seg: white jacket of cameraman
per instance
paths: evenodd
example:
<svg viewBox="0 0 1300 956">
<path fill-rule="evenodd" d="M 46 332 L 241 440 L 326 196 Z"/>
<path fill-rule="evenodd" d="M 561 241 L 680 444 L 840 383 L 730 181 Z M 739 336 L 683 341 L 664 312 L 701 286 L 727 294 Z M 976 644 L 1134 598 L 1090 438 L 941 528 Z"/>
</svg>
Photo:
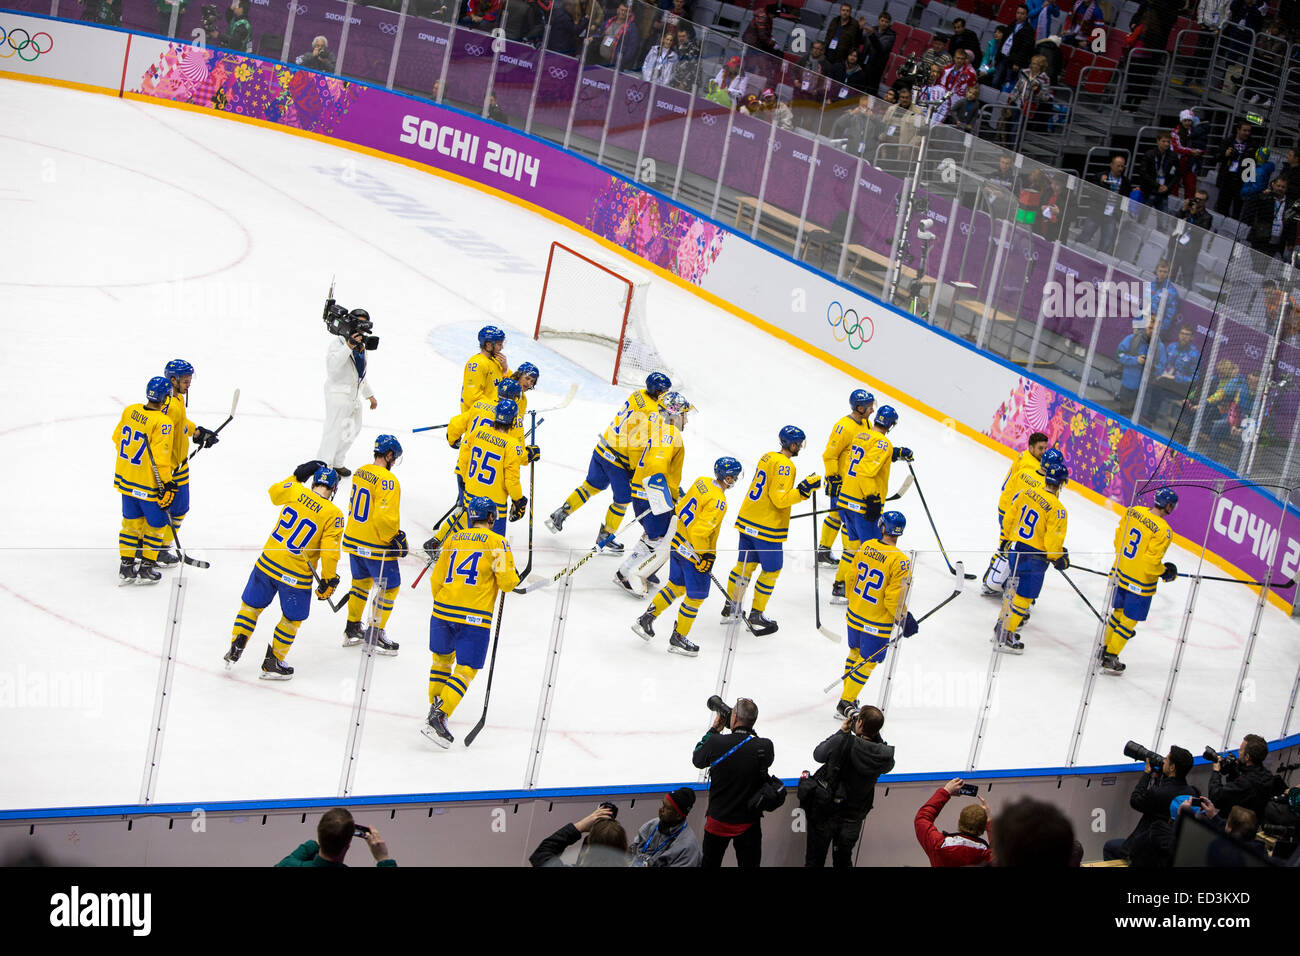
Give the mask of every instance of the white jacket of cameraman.
<svg viewBox="0 0 1300 956">
<path fill-rule="evenodd" d="M 335 467 L 346 464 L 343 460 L 361 430 L 361 399 L 372 399 L 374 395 L 369 383 L 368 354 L 366 376 L 359 375 L 353 357 L 353 352 L 344 337 L 338 335 L 326 354 L 326 378 L 324 387 L 325 407 L 325 420 L 318 458 Z"/>
</svg>

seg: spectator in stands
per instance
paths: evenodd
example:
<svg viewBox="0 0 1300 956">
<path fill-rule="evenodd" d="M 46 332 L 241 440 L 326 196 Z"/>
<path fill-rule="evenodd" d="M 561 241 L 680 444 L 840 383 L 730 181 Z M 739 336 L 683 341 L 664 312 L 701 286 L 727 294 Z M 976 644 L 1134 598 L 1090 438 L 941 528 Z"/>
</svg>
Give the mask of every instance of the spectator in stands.
<svg viewBox="0 0 1300 956">
<path fill-rule="evenodd" d="M 747 79 L 741 68 L 741 60 L 739 56 L 732 56 L 723 65 L 712 81 L 718 90 L 724 92 L 730 99 L 734 103 L 740 102 L 744 96 Z"/>
<path fill-rule="evenodd" d="M 832 126 L 831 139 L 837 142 L 844 139 L 843 150 L 852 155 L 861 156 L 869 162 L 874 159 L 875 147 L 880 137 L 880 119 L 872 112 L 870 96 L 861 95 L 853 109 L 837 118 Z"/>
<path fill-rule="evenodd" d="M 902 87 L 897 91 L 898 102 L 886 109 L 883 119 L 884 131 L 881 138 L 882 143 L 890 143 L 911 146 L 918 138 L 920 131 L 924 126 L 924 115 L 913 104 L 911 87 Z M 900 151 L 892 150 L 894 157 L 900 156 Z"/>
<path fill-rule="evenodd" d="M 1274 16 L 1268 20 L 1264 32 L 1256 37 L 1255 48 L 1247 81 L 1248 103 L 1265 109 L 1273 104 L 1273 93 L 1279 85 L 1279 79 L 1283 74 L 1287 51 L 1287 43 L 1282 22 Z"/>
<path fill-rule="evenodd" d="M 1146 98 L 1165 64 L 1164 52 L 1183 0 L 1151 0 L 1143 14 L 1141 22 L 1126 39 L 1124 44 L 1128 65 L 1127 95 L 1121 109 L 1135 112 L 1140 110 L 1142 100 Z"/>
<path fill-rule="evenodd" d="M 1199 796 L 1199 791 L 1186 781 L 1193 764 L 1192 754 L 1182 747 L 1174 746 L 1159 767 L 1148 761 L 1130 796 L 1130 806 L 1143 815 L 1127 838 L 1109 840 L 1104 844 L 1103 855 L 1104 860 L 1134 860 L 1135 855 L 1143 863 L 1153 861 L 1158 855 L 1161 847 L 1172 834 L 1170 808 L 1174 798 L 1183 795 Z M 1153 825 L 1158 829 L 1153 842 L 1151 832 Z"/>
<path fill-rule="evenodd" d="M 646 56 L 642 66 L 642 74 L 643 80 L 661 85 L 670 85 L 679 58 L 674 50 L 677 34 L 666 30 L 662 34 L 660 44 L 652 49 Z"/>
<path fill-rule="evenodd" d="M 458 25 L 477 30 L 489 31 L 495 28 L 499 19 L 503 0 L 466 0 L 464 12 L 458 20 Z"/>
<path fill-rule="evenodd" d="M 741 102 L 739 112 L 744 115 L 751 116 L 759 119 L 763 119 L 760 98 L 755 94 L 747 94 Z"/>
<path fill-rule="evenodd" d="M 1094 30 L 1099 26 L 1105 28 L 1105 15 L 1097 0 L 1076 0 L 1071 12 L 1062 28 L 1061 37 L 1062 44 L 1088 50 L 1092 47 Z"/>
<path fill-rule="evenodd" d="M 916 836 L 933 867 L 957 867 L 987 864 L 992 861 L 992 851 L 985 837 L 989 816 L 987 803 L 979 796 L 979 804 L 967 804 L 960 812 L 957 831 L 953 833 L 938 830 L 934 821 L 950 799 L 965 783 L 959 778 L 954 778 L 934 793 L 918 811 L 914 819 L 914 828 Z"/>
<path fill-rule="evenodd" d="M 1287 176 L 1288 183 L 1287 190 L 1287 198 L 1289 202 L 1300 199 L 1300 150 L 1296 147 L 1290 147 L 1282 172 Z"/>
<path fill-rule="evenodd" d="M 1226 397 L 1227 412 L 1210 422 L 1208 429 L 1208 438 L 1216 444 L 1211 454 L 1217 457 L 1234 456 L 1239 453 L 1245 433 L 1245 420 L 1252 417 L 1260 379 L 1259 372 L 1252 370 L 1243 377 L 1239 376 Z"/>
<path fill-rule="evenodd" d="M 328 49 L 328 39 L 323 36 L 318 36 L 313 39 L 311 51 L 306 54 L 299 55 L 295 60 L 295 64 L 323 72 L 333 73 L 335 69 L 335 61 Z"/>
<path fill-rule="evenodd" d="M 1150 362 L 1154 374 L 1165 365 L 1165 353 L 1163 345 L 1155 336 L 1156 316 L 1152 315 L 1134 320 L 1132 333 L 1121 341 L 1116 353 L 1121 366 L 1121 386 L 1117 401 L 1117 411 L 1130 417 L 1134 416 L 1136 400 L 1146 365 Z"/>
<path fill-rule="evenodd" d="M 1284 173 L 1273 180 L 1268 190 L 1258 197 L 1251 220 L 1250 243 L 1255 250 L 1276 258 L 1283 258 L 1295 243 L 1296 222 L 1300 215 L 1300 202 L 1287 202 L 1288 176 Z"/>
<path fill-rule="evenodd" d="M 1193 110 L 1187 109 L 1182 111 L 1179 116 L 1179 123 L 1171 132 L 1171 148 L 1179 162 L 1180 173 L 1179 180 L 1183 190 L 1182 194 L 1185 200 L 1191 198 L 1196 190 L 1198 163 L 1205 150 L 1196 146 L 1193 141 L 1196 132 L 1197 118 Z"/>
<path fill-rule="evenodd" d="M 750 21 L 741 38 L 741 42 L 751 48 L 779 59 L 781 55 L 780 47 L 773 41 L 773 27 L 772 20 L 768 7 L 760 5 L 755 7 Z"/>
<path fill-rule="evenodd" d="M 996 74 L 996 66 L 1000 51 L 1009 33 L 1008 27 L 999 23 L 994 29 L 993 36 L 987 44 L 981 58 L 981 63 L 978 71 L 982 82 L 995 88 L 1000 89 L 994 82 Z"/>
<path fill-rule="evenodd" d="M 1172 277 L 1174 281 L 1191 287 L 1196 277 L 1199 256 L 1207 234 L 1213 229 L 1213 216 L 1207 211 L 1208 195 L 1204 189 L 1198 189 L 1195 194 L 1179 211 L 1178 219 L 1188 224 L 1170 236 L 1166 257 L 1172 261 Z"/>
<path fill-rule="evenodd" d="M 938 125 L 943 122 L 948 110 L 948 101 L 947 92 L 941 82 L 943 68 L 936 64 L 929 66 L 928 81 L 925 86 L 914 92 L 914 100 L 921 109 L 930 109 L 930 125 Z"/>
<path fill-rule="evenodd" d="M 1250 220 L 1253 214 L 1255 201 L 1266 191 L 1273 179 L 1276 165 L 1271 158 L 1271 150 L 1266 146 L 1260 146 L 1255 150 L 1253 170 L 1248 165 L 1243 172 L 1240 194 L 1243 202 L 1243 219 Z"/>
<path fill-rule="evenodd" d="M 1166 346 L 1164 363 L 1158 370 L 1158 375 L 1150 380 L 1150 386 L 1154 391 L 1154 399 L 1155 417 L 1173 419 L 1188 394 L 1200 360 L 1200 349 L 1194 340 L 1193 329 L 1190 325 L 1185 324 L 1178 328 L 1177 339 Z"/>
<path fill-rule="evenodd" d="M 978 98 L 978 75 L 970 64 L 970 52 L 964 48 L 960 48 L 954 56 L 954 62 L 943 70 L 939 81 L 943 88 L 950 108 L 960 102 L 965 96 L 968 89 L 975 88 Z"/>
<path fill-rule="evenodd" d="M 503 125 L 509 125 L 509 119 L 508 115 L 500 105 L 496 93 L 492 92 L 489 96 L 488 114 L 488 118 Z"/>
<path fill-rule="evenodd" d="M 225 13 L 225 18 L 227 22 L 227 29 L 222 45 L 227 49 L 246 52 L 250 50 L 252 33 L 250 21 L 248 15 L 248 0 L 233 0 L 230 6 Z"/>
<path fill-rule="evenodd" d="M 692 757 L 693 765 L 699 769 L 710 768 L 710 799 L 702 846 L 703 858 L 701 865 L 706 868 L 719 868 L 728 845 L 734 841 L 737 864 L 739 868 L 757 868 L 761 863 L 762 840 L 761 827 L 762 812 L 751 807 L 751 799 L 766 781 L 774 756 L 774 746 L 771 740 L 757 735 L 753 728 L 758 716 L 758 708 L 752 700 L 740 698 L 732 709 L 729 720 L 717 713 L 710 728 L 696 745 Z"/>
<path fill-rule="evenodd" d="M 184 35 L 181 25 L 184 14 L 188 6 L 188 0 L 153 0 L 158 15 L 157 28 L 156 32 L 165 36 L 171 36 L 171 18 L 173 9 L 177 7 L 177 23 L 176 36 Z"/>
<path fill-rule="evenodd" d="M 541 843 L 528 860 L 532 867 L 561 867 L 570 865 L 562 862 L 561 853 L 587 835 L 574 867 L 619 867 L 628 865 L 628 844 L 625 830 L 615 819 L 615 811 L 603 804 L 592 813 L 575 823 L 567 823 Z"/>
<path fill-rule="evenodd" d="M 803 54 L 792 73 L 791 80 L 794 85 L 796 96 L 802 99 L 822 100 L 826 88 L 824 56 L 825 48 L 822 40 L 814 40 L 811 49 Z"/>
<path fill-rule="evenodd" d="M 941 71 L 953 62 L 953 58 L 947 51 L 949 38 L 943 33 L 934 33 L 931 38 L 930 46 L 921 56 L 919 62 L 922 69 L 922 76 L 927 78 L 931 77 L 931 67 L 937 65 Z"/>
<path fill-rule="evenodd" d="M 1171 135 L 1167 132 L 1160 132 L 1157 137 L 1156 147 L 1139 157 L 1133 179 L 1134 183 L 1142 193 L 1142 203 L 1164 212 L 1172 186 L 1176 185 L 1179 172 L 1179 163 L 1171 148 Z"/>
<path fill-rule="evenodd" d="M 1242 202 L 1241 195 L 1243 162 L 1255 150 L 1251 140 L 1254 128 L 1250 122 L 1240 122 L 1234 133 L 1219 150 L 1217 180 L 1218 196 L 1214 211 L 1220 215 L 1235 219 L 1241 218 Z"/>
<path fill-rule="evenodd" d="M 1069 867 L 1073 858 L 1075 842 L 1073 827 L 1063 813 L 1051 804 L 1027 796 L 1004 807 L 988 827 L 992 835 L 993 865 L 999 867 L 1015 867 L 1032 869 Z"/>
<path fill-rule="evenodd" d="M 850 51 L 843 64 L 833 65 L 842 75 L 837 76 L 832 73 L 831 78 L 837 79 L 858 92 L 866 92 L 867 82 L 867 76 L 859 61 L 859 52 L 855 49 Z"/>
<path fill-rule="evenodd" d="M 993 86 L 998 89 L 1006 91 L 1014 85 L 1022 71 L 1027 68 L 1033 56 L 1036 43 L 1033 27 L 1029 24 L 1029 10 L 1023 3 L 1015 8 L 1015 20 L 1009 27 L 1009 33 L 996 53 Z"/>
<path fill-rule="evenodd" d="M 547 49 L 564 55 L 573 56 L 578 55 L 580 42 L 586 31 L 588 21 L 580 0 L 563 0 L 563 5 L 554 10 L 550 22 L 550 30 L 547 41 Z"/>
<path fill-rule="evenodd" d="M 1297 309 L 1294 297 L 1284 294 L 1277 280 L 1269 279 L 1262 284 L 1262 292 L 1256 313 L 1252 313 L 1247 319 L 1254 328 L 1269 334 L 1278 328 L 1280 320 L 1284 318 L 1284 309 Z"/>
<path fill-rule="evenodd" d="M 948 43 L 948 51 L 955 61 L 958 50 L 966 50 L 972 67 L 978 69 L 981 57 L 979 39 L 975 32 L 967 28 L 967 21 L 962 17 L 955 17 L 953 21 L 953 34 Z"/>
<path fill-rule="evenodd" d="M 1263 766 L 1269 753 L 1267 741 L 1261 735 L 1247 734 L 1243 739 L 1238 751 L 1238 759 L 1225 771 L 1220 761 L 1213 764 L 1208 790 L 1210 799 L 1222 813 L 1239 806 L 1251 811 L 1259 818 L 1263 817 L 1266 806 L 1277 788 L 1274 775 Z"/>
<path fill-rule="evenodd" d="M 825 57 L 828 63 L 843 64 L 850 50 L 858 49 L 862 42 L 862 31 L 852 14 L 852 7 L 847 3 L 841 3 L 839 10 L 839 15 L 828 23 L 824 39 Z"/>
<path fill-rule="evenodd" d="M 666 794 L 655 818 L 648 821 L 637 832 L 632 848 L 635 854 L 633 865 L 653 867 L 698 867 L 703 859 L 699 841 L 686 821 L 696 801 L 696 792 L 688 787 L 683 787 Z"/>
<path fill-rule="evenodd" d="M 867 76 L 865 92 L 875 95 L 888 68 L 888 61 L 898 38 L 898 33 L 892 28 L 892 16 L 887 12 L 881 12 L 878 17 L 876 27 L 867 29 L 863 42 L 865 56 L 865 69 Z"/>
<path fill-rule="evenodd" d="M 1090 190 L 1087 197 L 1091 202 L 1079 236 L 1081 242 L 1090 243 L 1099 230 L 1101 235 L 1097 248 L 1103 251 L 1113 251 L 1124 204 L 1132 188 L 1125 171 L 1127 162 L 1123 154 L 1115 154 L 1111 159 L 1109 168 L 1099 176 L 1099 183 L 1110 195 L 1098 197 Z"/>
<path fill-rule="evenodd" d="M 1042 132 L 1046 123 L 1045 116 L 1054 99 L 1048 75 L 1045 71 L 1047 60 L 1041 55 L 1036 55 L 1031 58 L 1026 69 L 1019 72 L 1013 88 L 1007 98 L 1007 103 L 1014 108 L 1003 110 L 1003 145 L 1012 148 L 1019 144 L 1021 131 L 1028 130 L 1032 132 Z"/>
<path fill-rule="evenodd" d="M 1208 423 L 1219 421 L 1230 423 L 1232 418 L 1236 413 L 1235 405 L 1244 386 L 1245 380 L 1234 361 L 1225 358 L 1219 360 L 1212 375 L 1208 376 L 1195 399 L 1189 399 L 1186 406 L 1189 412 L 1200 412 L 1204 421 Z"/>
<path fill-rule="evenodd" d="M 987 177 L 983 186 L 983 196 L 990 209 L 990 214 L 996 218 L 1005 218 L 1010 216 L 1018 206 L 1015 197 L 1019 195 L 1019 174 L 1014 165 L 1013 155 L 1005 152 L 999 155 L 999 167 Z"/>
<path fill-rule="evenodd" d="M 827 850 L 831 848 L 833 868 L 852 867 L 852 855 L 867 817 L 874 805 L 874 791 L 879 777 L 894 768 L 894 749 L 879 735 L 884 723 L 884 712 L 873 706 L 867 706 L 843 721 L 840 730 L 824 740 L 813 751 L 813 759 L 826 766 L 826 785 L 831 791 L 829 805 L 807 806 L 808 822 L 805 867 L 824 868 Z"/>
<path fill-rule="evenodd" d="M 1035 40 L 1041 42 L 1051 36 L 1058 35 L 1058 30 L 1063 21 L 1064 11 L 1057 5 L 1056 0 L 1047 0 L 1041 7 L 1034 16 Z"/>
<path fill-rule="evenodd" d="M 1161 329 L 1175 328 L 1180 311 L 1181 301 L 1179 293 L 1171 278 L 1171 265 L 1168 259 L 1159 259 L 1156 265 L 1154 280 L 1147 283 L 1145 293 L 1150 306 L 1152 316 L 1158 320 Z M 1163 360 L 1155 369 L 1156 372 L 1163 364 Z"/>
<path fill-rule="evenodd" d="M 1256 840 L 1259 822 L 1256 814 L 1242 806 L 1236 806 L 1225 816 L 1220 814 L 1217 807 L 1206 797 L 1199 797 L 1187 801 L 1179 807 L 1180 814 L 1195 815 L 1220 834 L 1233 840 L 1245 853 L 1262 858 L 1267 858 L 1267 850 Z M 1221 865 L 1212 856 L 1210 865 Z M 1235 865 L 1225 859 L 1222 865 Z"/>
<path fill-rule="evenodd" d="M 963 99 L 954 104 L 949 111 L 947 121 L 964 132 L 978 135 L 981 106 L 978 84 L 966 88 Z"/>
<path fill-rule="evenodd" d="M 782 130 L 792 130 L 794 126 L 794 120 L 793 113 L 789 105 L 778 100 L 776 93 L 771 87 L 764 89 L 762 95 L 762 106 L 767 116 L 767 120 Z"/>
<path fill-rule="evenodd" d="M 694 39 L 695 29 L 691 19 L 691 13 L 686 0 L 672 0 L 671 7 L 661 13 L 652 26 L 652 32 L 673 32 L 676 36 L 676 45 L 679 49 L 687 38 Z"/>
<path fill-rule="evenodd" d="M 1049 241 L 1054 241 L 1059 237 L 1062 226 L 1062 210 L 1066 203 L 1066 196 L 1062 173 L 1053 172 L 1043 172 L 1043 184 L 1038 203 L 1038 216 L 1035 226 L 1037 232 Z"/>
<path fill-rule="evenodd" d="M 344 860 L 356 832 L 357 826 L 350 812 L 344 808 L 333 808 L 323 814 L 317 826 L 317 840 L 305 842 L 277 863 L 276 867 L 297 867 L 346 868 Z M 396 867 L 396 863 L 389 855 L 387 846 L 376 829 L 371 826 L 364 831 L 364 839 L 378 867 Z"/>
<path fill-rule="evenodd" d="M 1185 77 L 1187 84 L 1199 84 L 1205 77 L 1212 57 L 1217 35 L 1228 19 L 1232 0 L 1199 0 L 1195 12 L 1195 18 L 1197 22 L 1196 51 L 1191 65 Z"/>
<path fill-rule="evenodd" d="M 1255 35 L 1259 34 L 1264 28 L 1263 8 L 1259 0 L 1231 0 L 1227 20 L 1221 28 L 1222 41 L 1221 48 L 1224 57 L 1234 63 L 1227 72 L 1223 91 L 1232 95 L 1244 73 L 1242 66 L 1246 60 Z"/>
<path fill-rule="evenodd" d="M 595 62 L 625 69 L 635 68 L 634 59 L 640 45 L 640 36 L 627 2 L 619 2 L 615 14 L 606 21 L 598 37 L 598 41 L 592 46 Z"/>
</svg>

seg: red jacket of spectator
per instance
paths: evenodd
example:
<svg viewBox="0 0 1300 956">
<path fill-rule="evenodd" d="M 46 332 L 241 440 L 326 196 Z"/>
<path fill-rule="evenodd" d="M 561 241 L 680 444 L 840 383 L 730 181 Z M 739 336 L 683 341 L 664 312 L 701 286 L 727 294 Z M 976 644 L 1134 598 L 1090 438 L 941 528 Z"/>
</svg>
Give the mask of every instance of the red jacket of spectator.
<svg viewBox="0 0 1300 956">
<path fill-rule="evenodd" d="M 961 867 L 989 863 L 993 857 L 987 840 L 960 834 L 949 834 L 939 830 L 933 823 L 950 798 L 950 794 L 941 786 L 935 793 L 918 811 L 914 820 L 914 827 L 917 838 L 928 857 L 932 867 Z M 991 822 L 988 829 L 991 837 Z"/>
</svg>

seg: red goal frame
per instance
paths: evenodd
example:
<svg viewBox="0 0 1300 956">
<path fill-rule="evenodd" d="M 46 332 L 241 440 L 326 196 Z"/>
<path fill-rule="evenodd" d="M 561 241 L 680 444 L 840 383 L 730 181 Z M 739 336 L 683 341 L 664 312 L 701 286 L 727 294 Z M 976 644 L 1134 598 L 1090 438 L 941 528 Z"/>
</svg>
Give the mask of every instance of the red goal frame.
<svg viewBox="0 0 1300 956">
<path fill-rule="evenodd" d="M 539 340 L 548 287 L 557 249 L 562 251 L 613 277 L 626 285 L 627 289 L 616 346 L 616 355 L 611 384 L 617 385 L 625 334 L 635 289 L 632 281 L 605 265 L 558 241 L 553 241 L 549 248 L 546 271 L 542 289 L 534 335 L 534 340 Z"/>
</svg>

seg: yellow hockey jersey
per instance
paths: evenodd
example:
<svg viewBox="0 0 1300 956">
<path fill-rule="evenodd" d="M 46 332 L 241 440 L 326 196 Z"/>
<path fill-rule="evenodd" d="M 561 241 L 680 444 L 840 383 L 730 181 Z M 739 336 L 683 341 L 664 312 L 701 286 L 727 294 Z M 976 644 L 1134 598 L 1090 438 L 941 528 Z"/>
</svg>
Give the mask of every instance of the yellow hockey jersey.
<svg viewBox="0 0 1300 956">
<path fill-rule="evenodd" d="M 1014 544 L 1020 544 L 1043 552 L 1046 559 L 1052 561 L 1061 556 L 1067 527 L 1067 512 L 1055 494 L 1045 487 L 1041 489 L 1026 488 L 1017 493 L 1008 506 L 1003 524 L 1002 537 Z"/>
<path fill-rule="evenodd" d="M 148 410 L 142 402 L 126 406 L 114 429 L 112 441 L 117 449 L 114 486 L 119 492 L 137 499 L 157 502 L 158 487 L 149 453 L 145 448 L 146 438 L 152 452 L 160 480 L 164 483 L 172 479 L 172 446 L 174 429 L 164 410 Z"/>
<path fill-rule="evenodd" d="M 470 357 L 465 364 L 461 394 L 461 411 L 465 413 L 479 398 L 490 398 L 496 395 L 496 382 L 508 375 L 508 369 L 505 362 L 498 358 L 489 357 L 480 350 Z"/>
<path fill-rule="evenodd" d="M 1003 522 L 1006 506 L 1014 493 L 1008 494 L 1008 489 L 1016 475 L 1026 470 L 1036 472 L 1040 465 L 1040 460 L 1034 457 L 1030 451 L 1026 449 L 1018 454 L 1009 468 L 1000 487 L 1000 492 L 998 508 L 999 526 Z"/>
<path fill-rule="evenodd" d="M 848 466 L 843 475 L 843 482 L 838 500 L 839 507 L 863 514 L 867 512 L 866 500 L 873 495 L 878 496 L 883 504 L 888 495 L 888 487 L 893 451 L 892 444 L 886 435 L 872 428 L 860 431 L 850 444 Z"/>
<path fill-rule="evenodd" d="M 1044 477 L 1037 469 L 1039 463 L 1030 456 L 1035 467 L 1021 470 L 1010 475 L 1003 485 L 998 504 L 999 523 L 1003 521 L 1010 503 L 1021 490 L 1028 488 L 1039 490 L 1043 489 L 1045 484 Z"/>
<path fill-rule="evenodd" d="M 526 452 L 508 431 L 499 431 L 492 423 L 480 421 L 462 440 L 456 471 L 463 479 L 465 499 L 477 496 L 489 497 L 499 508 L 504 508 L 508 497 L 514 499 L 524 497 L 519 476 L 521 464 L 526 461 Z"/>
<path fill-rule="evenodd" d="M 190 437 L 195 431 L 196 425 L 187 418 L 186 400 L 184 396 L 173 394 L 167 399 L 163 409 L 172 425 L 172 453 L 171 457 L 172 477 L 178 486 L 187 484 L 189 479 L 187 459 L 190 448 Z"/>
<path fill-rule="evenodd" d="M 847 468 L 850 448 L 856 436 L 869 427 L 864 423 L 860 423 L 850 415 L 846 415 L 837 422 L 832 430 L 823 457 L 825 476 L 843 475 Z"/>
<path fill-rule="evenodd" d="M 1164 571 L 1164 557 L 1172 541 L 1172 533 L 1169 525 L 1162 517 L 1144 506 L 1129 508 L 1116 530 L 1115 541 L 1116 560 L 1114 565 L 1119 585 L 1128 591 L 1143 596 L 1150 596 L 1155 593 L 1157 580 Z"/>
<path fill-rule="evenodd" d="M 479 398 L 470 408 L 451 419 L 446 430 L 448 444 L 454 446 L 463 439 L 465 434 L 483 423 L 491 423 L 495 421 L 496 400 Z M 525 434 L 522 426 L 522 413 L 516 424 L 508 433 L 514 441 L 521 446 L 525 444 Z M 464 476 L 458 459 L 454 472 L 463 480 Z"/>
<path fill-rule="evenodd" d="M 781 542 L 787 539 L 791 506 L 804 499 L 795 487 L 796 468 L 788 457 L 780 452 L 767 452 L 759 460 L 747 493 L 739 509 L 735 525 L 740 532 L 763 541 Z"/>
<path fill-rule="evenodd" d="M 659 405 L 643 388 L 632 393 L 606 429 L 596 447 L 596 453 L 608 461 L 629 471 L 633 470 L 632 454 L 644 448 L 650 442 L 652 426 L 651 416 L 659 411 Z"/>
<path fill-rule="evenodd" d="M 645 481 L 657 474 L 664 474 L 671 495 L 675 495 L 680 486 L 684 457 L 684 443 L 682 434 L 677 427 L 662 421 L 656 412 L 651 441 L 646 444 L 637 460 L 631 483 L 631 496 L 646 501 Z"/>
<path fill-rule="evenodd" d="M 847 622 L 850 627 L 872 636 L 888 637 L 895 621 L 901 599 L 911 575 L 912 567 L 910 558 L 895 545 L 887 544 L 879 539 L 862 543 L 854 560 L 854 580 L 848 594 Z"/>
<path fill-rule="evenodd" d="M 347 524 L 342 540 L 343 552 L 364 557 L 382 557 L 389 544 L 399 531 L 400 519 L 400 484 L 391 471 L 379 465 L 369 464 L 359 468 L 352 474 Z"/>
<path fill-rule="evenodd" d="M 268 494 L 274 504 L 282 505 L 279 519 L 256 563 L 256 567 L 274 579 L 299 588 L 309 588 L 313 585 L 312 571 L 319 558 L 321 579 L 328 579 L 336 575 L 345 523 L 343 512 L 333 502 L 300 483 L 292 475 L 270 486 Z"/>
<path fill-rule="evenodd" d="M 715 550 L 727 506 L 723 491 L 712 477 L 703 476 L 694 480 L 676 506 L 676 529 L 670 546 L 680 553 L 686 548 L 698 555 Z"/>
<path fill-rule="evenodd" d="M 434 617 L 448 621 L 486 627 L 492 624 L 494 603 L 499 591 L 509 591 L 519 584 L 520 579 L 515 569 L 511 550 L 506 539 L 487 528 L 474 528 L 455 532 L 445 542 L 430 575 Z"/>
</svg>

